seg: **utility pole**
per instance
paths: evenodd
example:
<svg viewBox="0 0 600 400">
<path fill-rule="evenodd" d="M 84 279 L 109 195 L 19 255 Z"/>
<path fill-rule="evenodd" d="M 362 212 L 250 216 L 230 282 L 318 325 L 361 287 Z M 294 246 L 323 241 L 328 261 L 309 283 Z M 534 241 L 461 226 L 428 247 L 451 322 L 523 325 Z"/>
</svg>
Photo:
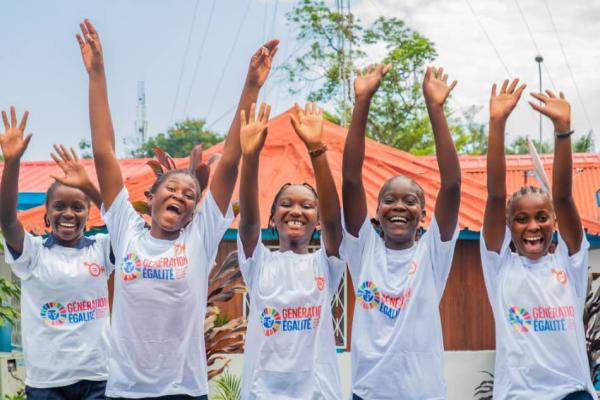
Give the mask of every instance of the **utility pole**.
<svg viewBox="0 0 600 400">
<path fill-rule="evenodd" d="M 542 74 L 541 63 L 543 62 L 543 58 L 540 54 L 535 57 L 535 61 L 538 63 L 539 81 L 539 92 L 542 93 Z M 542 153 L 542 113 L 539 113 L 539 138 L 538 151 Z M 542 103 L 540 100 L 540 105 L 542 105 Z"/>
<path fill-rule="evenodd" d="M 144 81 L 137 81 L 137 101 L 136 118 L 135 127 L 136 133 L 135 140 L 139 142 L 139 146 L 143 145 L 146 141 L 147 135 L 146 101 Z"/>
</svg>

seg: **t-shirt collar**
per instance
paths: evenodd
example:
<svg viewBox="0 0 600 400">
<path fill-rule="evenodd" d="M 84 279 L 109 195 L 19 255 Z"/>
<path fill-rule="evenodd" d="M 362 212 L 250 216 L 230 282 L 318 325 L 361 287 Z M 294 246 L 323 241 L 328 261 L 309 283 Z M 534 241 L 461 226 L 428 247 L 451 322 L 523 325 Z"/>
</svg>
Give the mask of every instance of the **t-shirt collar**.
<svg viewBox="0 0 600 400">
<path fill-rule="evenodd" d="M 73 246 L 69 246 L 67 247 L 78 249 L 83 249 L 92 246 L 96 241 L 85 236 L 81 236 L 83 237 L 77 241 Z M 51 248 L 56 245 L 62 246 L 58 238 L 52 233 L 43 241 L 43 246 L 47 248 Z"/>
</svg>

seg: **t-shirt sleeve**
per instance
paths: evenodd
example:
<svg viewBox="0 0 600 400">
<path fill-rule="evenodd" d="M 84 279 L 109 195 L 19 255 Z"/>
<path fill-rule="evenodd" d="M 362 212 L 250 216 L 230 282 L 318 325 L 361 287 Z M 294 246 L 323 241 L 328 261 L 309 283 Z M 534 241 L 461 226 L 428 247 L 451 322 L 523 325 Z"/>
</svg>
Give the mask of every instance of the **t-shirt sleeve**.
<svg viewBox="0 0 600 400">
<path fill-rule="evenodd" d="M 366 247 L 373 244 L 373 242 L 379 239 L 377 233 L 373 227 L 369 218 L 368 214 L 360 229 L 357 237 L 348 232 L 343 220 L 343 236 L 342 243 L 340 247 L 340 256 L 348 265 L 350 272 L 353 277 L 358 277 L 360 273 Z"/>
<path fill-rule="evenodd" d="M 251 256 L 248 259 L 245 255 L 242 242 L 239 234 L 237 234 L 237 245 L 238 261 L 240 269 L 245 284 L 251 291 L 259 275 L 260 269 L 264 261 L 265 252 L 269 251 L 259 239 Z"/>
<path fill-rule="evenodd" d="M 333 256 L 327 256 L 323 243 L 321 241 L 321 249 L 319 249 L 319 253 L 320 263 L 322 264 L 327 275 L 326 277 L 326 281 L 330 295 L 333 296 L 337 290 L 346 267 L 346 263 L 340 258 Z"/>
<path fill-rule="evenodd" d="M 430 224 L 429 228 L 420 240 L 424 241 L 427 247 L 432 266 L 437 293 L 439 298 L 442 296 L 451 267 L 455 247 L 459 232 L 458 223 L 455 227 L 452 237 L 446 241 L 442 240 L 440 231 L 435 217 L 433 217 Z"/>
<path fill-rule="evenodd" d="M 581 301 L 584 301 L 587 294 L 589 259 L 589 249 L 590 245 L 584 231 L 582 242 L 579 251 L 573 255 L 569 255 L 568 246 L 562 237 L 559 231 L 558 236 L 558 244 L 556 252 L 559 258 L 561 263 L 566 268 L 568 277 L 572 280 L 574 286 L 578 297 Z"/>
<path fill-rule="evenodd" d="M 110 235 L 100 234 L 99 235 L 95 235 L 94 239 L 99 241 L 99 245 L 105 262 L 105 274 L 107 278 L 108 278 L 115 268 L 115 258 L 111 246 Z"/>
<path fill-rule="evenodd" d="M 125 186 L 116 197 L 108 210 L 104 209 L 104 203 L 101 208 L 102 217 L 106 224 L 115 257 L 122 260 L 128 244 L 133 236 L 141 234 L 144 230 L 144 220 L 133 207 L 129 201 L 129 195 Z"/>
<path fill-rule="evenodd" d="M 506 226 L 503 242 L 499 253 L 487 249 L 484 237 L 484 233 L 482 230 L 480 237 L 480 255 L 483 271 L 484 278 L 487 290 L 490 294 L 494 293 L 497 285 L 496 284 L 499 274 L 503 266 L 507 265 L 511 252 L 510 246 L 511 240 L 511 235 L 510 230 Z"/>
<path fill-rule="evenodd" d="M 38 264 L 37 261 L 39 257 L 39 252 L 43 244 L 43 239 L 33 235 L 25 231 L 23 245 L 23 250 L 20 255 L 14 254 L 12 249 L 8 245 L 4 238 L 5 260 L 10 266 L 14 274 L 20 279 L 25 280 L 30 277 Z"/>
<path fill-rule="evenodd" d="M 207 255 L 212 260 L 215 256 L 220 242 L 225 233 L 233 221 L 234 217 L 233 211 L 231 205 L 229 205 L 225 216 L 221 211 L 215 201 L 210 191 L 208 191 L 205 196 L 200 212 L 196 215 L 195 220 L 196 227 L 199 231 L 201 242 Z"/>
</svg>

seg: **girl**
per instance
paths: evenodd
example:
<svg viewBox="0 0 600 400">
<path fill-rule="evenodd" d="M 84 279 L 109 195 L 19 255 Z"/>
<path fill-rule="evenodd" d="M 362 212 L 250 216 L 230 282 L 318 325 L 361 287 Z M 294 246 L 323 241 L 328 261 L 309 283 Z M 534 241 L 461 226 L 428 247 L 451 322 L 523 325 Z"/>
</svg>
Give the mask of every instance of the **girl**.
<svg viewBox="0 0 600 400">
<path fill-rule="evenodd" d="M 356 100 L 343 157 L 343 196 L 345 228 L 343 254 L 347 260 L 356 292 L 357 304 L 354 314 L 352 337 L 352 390 L 354 399 L 377 400 L 394 399 L 443 399 L 445 395 L 443 372 L 443 344 L 439 311 L 439 305 L 450 269 L 454 249 L 458 234 L 457 220 L 460 201 L 460 166 L 444 114 L 443 105 L 457 81 L 449 85 L 442 69 L 427 68 L 423 86 L 423 91 L 434 134 L 441 184 L 435 207 L 435 214 L 426 233 L 415 243 L 416 233 L 425 216 L 425 195 L 422 188 L 411 178 L 404 176 L 391 177 L 379 191 L 376 219 L 382 235 L 373 228 L 367 214 L 367 204 L 362 178 L 362 167 L 365 155 L 365 129 L 370 101 L 390 67 L 380 66 L 369 68 L 364 76 L 360 71 L 354 83 Z"/>
<path fill-rule="evenodd" d="M 572 176 L 570 106 L 562 93 L 557 97 L 551 91 L 531 95 L 542 102 L 543 106 L 530 102 L 531 106 L 552 120 L 555 132 L 555 148 L 553 168 L 552 196 L 544 190 L 531 186 L 520 188 L 506 203 L 504 140 L 506 120 L 516 105 L 525 87 L 516 79 L 511 83 L 505 80 L 498 94 L 494 83 L 490 101 L 490 129 L 487 161 L 488 181 L 488 192 L 480 250 L 486 287 L 495 318 L 497 347 L 494 389 L 494 399 L 597 399 L 590 377 L 582 319 L 587 288 L 588 244 L 572 194 Z M 559 227 L 558 244 L 553 254 L 548 253 L 556 223 Z M 510 250 L 511 241 L 517 253 Z"/>
<path fill-rule="evenodd" d="M 247 122 L 245 112 L 241 112 L 241 141 L 243 160 L 240 187 L 240 224 L 238 244 L 238 255 L 244 280 L 249 290 L 250 304 L 242 381 L 242 399 L 341 399 L 340 385 L 330 304 L 345 268 L 338 251 L 342 236 L 338 195 L 326 156 L 327 145 L 322 142 L 322 111 L 307 103 L 305 111 L 297 107 L 291 120 L 296 133 L 306 146 L 314 169 L 317 191 L 307 184 L 284 184 L 273 201 L 269 223 L 277 232 L 279 240 L 279 251 L 271 252 L 260 241 L 260 222 L 258 198 L 258 170 L 259 156 L 267 134 L 267 124 L 270 108 L 263 104 L 255 121 L 253 105 Z M 322 247 L 314 253 L 309 253 L 309 245 L 315 230 L 322 227 Z"/>
<path fill-rule="evenodd" d="M 44 399 L 86 400 L 104 399 L 107 371 L 109 316 L 107 280 L 114 268 L 110 258 L 110 241 L 107 235 L 99 234 L 89 237 L 83 235 L 90 209 L 90 200 L 100 207 L 100 196 L 73 151 L 69 153 L 64 147 L 54 146 L 57 154 L 52 156 L 64 173 L 64 177 L 57 177 L 46 193 L 46 206 L 45 223 L 52 233 L 45 239 L 27 233 L 17 218 L 18 183 L 20 160 L 31 138 L 31 134 L 23 136 L 28 116 L 26 111 L 18 126 L 15 109 L 11 106 L 9 123 L 6 113 L 2 112 L 5 132 L 0 135 L 0 144 L 5 161 L 0 186 L 0 225 L 5 238 L 6 260 L 15 275 L 21 279 L 22 296 L 21 301 L 22 328 L 26 368 L 26 395 L 29 400 Z"/>
<path fill-rule="evenodd" d="M 208 275 L 215 258 L 220 240 L 234 218 L 229 203 L 236 180 L 240 156 L 239 131 L 239 112 L 249 108 L 267 78 L 278 41 L 269 41 L 255 53 L 251 61 L 241 99 L 222 154 L 200 213 L 193 214 L 200 197 L 200 188 L 195 176 L 184 170 L 169 171 L 159 177 L 147 193 L 152 218 L 150 231 L 143 228 L 143 221 L 130 204 L 115 153 L 113 129 L 109 110 L 102 50 L 98 33 L 87 19 L 81 26 L 83 37 L 77 35 L 90 84 L 90 114 L 93 153 L 103 200 L 104 217 L 113 239 L 119 278 L 115 280 L 115 292 L 111 331 L 111 348 L 107 396 L 133 398 L 183 398 L 206 399 L 208 388 L 203 324 L 206 310 Z"/>
</svg>

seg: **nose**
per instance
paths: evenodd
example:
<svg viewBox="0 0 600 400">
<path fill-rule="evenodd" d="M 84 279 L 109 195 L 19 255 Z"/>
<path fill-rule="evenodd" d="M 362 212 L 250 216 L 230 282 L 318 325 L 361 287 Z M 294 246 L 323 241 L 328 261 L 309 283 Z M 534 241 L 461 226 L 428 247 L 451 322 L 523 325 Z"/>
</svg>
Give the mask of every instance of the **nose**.
<svg viewBox="0 0 600 400">
<path fill-rule="evenodd" d="M 290 211 L 289 211 L 291 215 L 296 216 L 300 216 L 301 214 L 301 208 L 299 205 L 295 205 L 291 207 Z"/>
<path fill-rule="evenodd" d="M 399 200 L 394 203 L 392 207 L 393 210 L 398 210 L 398 211 L 402 210 L 406 210 L 406 206 L 403 201 L 401 201 Z"/>
<path fill-rule="evenodd" d="M 534 219 L 532 218 L 529 222 L 527 226 L 527 230 L 533 232 L 539 231 L 540 230 L 540 226 L 538 222 Z"/>
</svg>

